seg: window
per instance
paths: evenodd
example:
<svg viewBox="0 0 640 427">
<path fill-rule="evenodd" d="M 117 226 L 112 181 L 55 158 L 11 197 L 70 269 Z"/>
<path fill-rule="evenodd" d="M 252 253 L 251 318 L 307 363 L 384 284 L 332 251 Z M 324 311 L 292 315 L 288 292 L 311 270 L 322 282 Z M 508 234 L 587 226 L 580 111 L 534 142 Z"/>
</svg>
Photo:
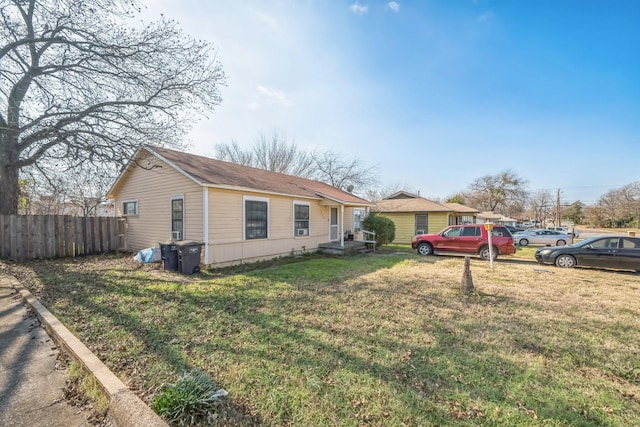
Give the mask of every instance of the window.
<svg viewBox="0 0 640 427">
<path fill-rule="evenodd" d="M 175 196 L 171 198 L 171 240 L 184 240 L 184 198 L 181 196 Z"/>
<path fill-rule="evenodd" d="M 421 234 L 426 234 L 428 231 L 428 215 L 424 214 L 426 215 L 416 215 L 415 220 L 415 233 L 416 235 Z"/>
<path fill-rule="evenodd" d="M 308 236 L 310 229 L 310 207 L 308 203 L 304 203 L 294 202 L 294 236 Z"/>
<path fill-rule="evenodd" d="M 461 234 L 462 228 L 460 227 L 452 227 L 454 228 L 450 228 L 443 233 L 441 234 L 445 237 L 459 237 Z"/>
<path fill-rule="evenodd" d="M 245 198 L 245 240 L 258 239 L 266 239 L 268 236 L 268 199 L 261 199 L 257 198 L 253 199 Z"/>
<path fill-rule="evenodd" d="M 138 201 L 136 200 L 131 200 L 129 201 L 124 201 L 122 205 L 122 213 L 124 216 L 133 215 L 138 215 Z"/>
<path fill-rule="evenodd" d="M 494 226 L 493 231 L 492 229 L 491 234 L 492 236 L 501 237 L 511 237 L 511 233 L 508 230 L 508 229 L 502 226 Z"/>
<path fill-rule="evenodd" d="M 461 216 L 459 220 L 460 220 L 459 224 L 473 224 L 476 222 L 474 216 L 462 215 L 464 216 Z"/>
<path fill-rule="evenodd" d="M 466 227 L 462 228 L 461 236 L 471 237 L 475 237 L 483 235 L 481 233 L 480 227 Z"/>
<path fill-rule="evenodd" d="M 361 231 L 362 229 L 362 222 L 363 222 L 366 215 L 366 210 L 364 209 L 354 209 L 354 216 L 353 223 L 354 231 Z"/>
</svg>

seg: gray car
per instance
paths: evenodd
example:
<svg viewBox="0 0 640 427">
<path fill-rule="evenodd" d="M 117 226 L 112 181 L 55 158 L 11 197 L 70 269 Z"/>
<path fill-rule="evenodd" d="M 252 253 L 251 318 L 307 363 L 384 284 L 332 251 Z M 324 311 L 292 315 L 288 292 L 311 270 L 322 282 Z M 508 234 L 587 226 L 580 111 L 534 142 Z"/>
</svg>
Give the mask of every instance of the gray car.
<svg viewBox="0 0 640 427">
<path fill-rule="evenodd" d="M 533 229 L 513 234 L 514 244 L 522 246 L 526 246 L 530 244 L 537 244 L 549 246 L 564 246 L 573 242 L 572 236 L 555 230 L 537 229 Z"/>
</svg>

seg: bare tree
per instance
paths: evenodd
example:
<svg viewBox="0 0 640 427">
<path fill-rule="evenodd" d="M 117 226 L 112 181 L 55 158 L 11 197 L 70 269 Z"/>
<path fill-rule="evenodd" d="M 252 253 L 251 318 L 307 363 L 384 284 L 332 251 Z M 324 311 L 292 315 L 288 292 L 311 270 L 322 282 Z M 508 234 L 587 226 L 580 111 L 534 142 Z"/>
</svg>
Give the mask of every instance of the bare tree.
<svg viewBox="0 0 640 427">
<path fill-rule="evenodd" d="M 286 134 L 276 131 L 269 136 L 261 134 L 251 148 L 243 150 L 235 140 L 228 144 L 224 143 L 215 145 L 215 158 L 235 163 L 307 178 L 315 179 L 345 190 L 353 190 L 362 195 L 372 195 L 381 190 L 377 188 L 376 168 L 364 166 L 361 160 L 356 158 L 347 158 L 342 154 L 330 151 L 321 153 L 315 152 L 308 153 L 298 148 L 295 141 L 288 142 Z"/>
<path fill-rule="evenodd" d="M 469 187 L 464 197 L 468 205 L 480 210 L 492 211 L 497 213 L 508 214 L 508 206 L 518 203 L 523 204 L 529 194 L 526 189 L 527 181 L 519 177 L 512 170 L 507 170 L 495 175 L 487 175 L 476 179 Z"/>
<path fill-rule="evenodd" d="M 316 166 L 311 155 L 299 149 L 294 140 L 288 143 L 286 134 L 274 130 L 271 135 L 261 134 L 254 145 L 253 150 L 254 158 L 256 167 L 272 171 L 279 172 L 302 177 L 312 177 L 316 171 Z"/>
<path fill-rule="evenodd" d="M 376 168 L 373 166 L 367 167 L 363 165 L 360 159 L 355 158 L 349 159 L 339 153 L 333 152 L 327 152 L 319 154 L 317 153 L 312 154 L 314 160 L 317 168 L 316 179 L 328 183 L 333 186 L 345 190 L 352 191 L 353 189 L 360 194 L 365 194 L 367 189 L 377 185 Z"/>
<path fill-rule="evenodd" d="M 186 37 L 173 21 L 161 20 L 138 28 L 127 25 L 138 11 L 136 3 L 125 0 L 96 0 L 89 2 L 66 0 L 0 0 L 0 213 L 16 213 L 19 202 L 19 174 L 30 167 L 46 175 L 64 160 L 74 165 L 107 163 L 124 164 L 134 151 L 143 144 L 180 146 L 180 140 L 196 112 L 210 111 L 222 101 L 218 90 L 225 80 L 221 65 L 215 58 L 208 43 Z"/>
<path fill-rule="evenodd" d="M 598 221 L 604 225 L 610 227 L 620 227 L 637 221 L 640 216 L 640 181 L 628 184 L 620 188 L 611 190 L 607 192 L 598 199 L 597 206 L 599 208 L 593 211 L 599 214 Z"/>
<path fill-rule="evenodd" d="M 294 141 L 288 142 L 287 134 L 274 130 L 271 135 L 260 134 L 251 148 L 243 150 L 235 140 L 229 144 L 225 143 L 215 145 L 215 157 L 221 160 L 271 171 L 303 177 L 312 177 L 316 171 L 316 166 L 311 155 L 299 149 Z"/>
<path fill-rule="evenodd" d="M 542 223 L 550 216 L 554 208 L 555 204 L 554 199 L 552 193 L 548 190 L 538 190 L 531 195 L 529 199 L 529 203 L 531 216 L 535 221 L 539 221 Z"/>
<path fill-rule="evenodd" d="M 418 194 L 418 192 L 410 189 L 407 184 L 394 183 L 396 184 L 381 185 L 377 185 L 365 186 L 366 190 L 364 193 L 367 200 L 375 201 L 379 201 L 384 199 L 389 196 L 398 192 L 403 191 L 413 194 Z"/>
<path fill-rule="evenodd" d="M 232 140 L 232 142 L 228 144 L 224 143 L 216 145 L 214 157 L 220 160 L 246 166 L 254 166 L 255 164 L 253 152 L 249 150 L 244 150 L 241 148 L 236 140 Z"/>
<path fill-rule="evenodd" d="M 111 165 L 102 165 L 96 166 L 88 164 L 58 171 L 57 175 L 44 176 L 33 169 L 29 170 L 27 182 L 30 183 L 24 190 L 28 202 L 22 210 L 26 213 L 33 214 L 46 214 L 90 216 L 96 216 L 100 214 L 100 209 L 107 206 L 106 194 L 116 178 L 119 169 Z"/>
</svg>

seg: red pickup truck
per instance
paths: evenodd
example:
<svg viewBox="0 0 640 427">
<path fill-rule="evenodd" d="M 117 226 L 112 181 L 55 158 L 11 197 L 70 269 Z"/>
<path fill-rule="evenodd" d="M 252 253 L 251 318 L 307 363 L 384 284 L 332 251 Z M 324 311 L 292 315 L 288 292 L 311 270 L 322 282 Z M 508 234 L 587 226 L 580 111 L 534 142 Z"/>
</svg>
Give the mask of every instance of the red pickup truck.
<svg viewBox="0 0 640 427">
<path fill-rule="evenodd" d="M 489 243 L 489 235 L 483 224 L 469 224 L 467 225 L 453 225 L 446 228 L 436 234 L 423 234 L 414 236 L 412 240 L 412 248 L 417 251 L 420 255 L 443 254 L 471 254 L 478 255 L 483 259 L 487 260 L 490 258 Z M 516 252 L 512 235 L 508 229 L 502 225 L 495 224 L 491 232 L 491 237 L 493 249 L 493 256 L 495 260 L 498 255 L 508 255 Z"/>
</svg>

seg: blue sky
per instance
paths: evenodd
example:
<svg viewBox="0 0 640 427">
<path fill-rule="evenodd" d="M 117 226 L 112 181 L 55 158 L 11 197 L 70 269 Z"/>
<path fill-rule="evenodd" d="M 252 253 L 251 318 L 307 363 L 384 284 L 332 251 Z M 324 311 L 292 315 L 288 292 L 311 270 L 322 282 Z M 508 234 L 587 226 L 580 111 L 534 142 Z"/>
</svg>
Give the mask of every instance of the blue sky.
<svg viewBox="0 0 640 427">
<path fill-rule="evenodd" d="M 212 156 L 215 144 L 234 140 L 248 149 L 259 135 L 278 130 L 303 149 L 334 150 L 376 166 L 383 183 L 402 184 L 426 197 L 443 198 L 465 189 L 476 178 L 510 169 L 529 182 L 529 191 L 561 189 L 563 201 L 593 203 L 606 191 L 640 180 L 640 1 L 630 0 L 498 0 L 425 0 L 403 1 L 282 0 L 148 0 L 144 19 L 156 19 L 161 13 L 178 21 L 187 34 L 213 42 L 228 77 L 228 86 L 222 89 L 223 102 L 210 117 L 196 125 L 190 135 L 193 153 Z"/>
</svg>

